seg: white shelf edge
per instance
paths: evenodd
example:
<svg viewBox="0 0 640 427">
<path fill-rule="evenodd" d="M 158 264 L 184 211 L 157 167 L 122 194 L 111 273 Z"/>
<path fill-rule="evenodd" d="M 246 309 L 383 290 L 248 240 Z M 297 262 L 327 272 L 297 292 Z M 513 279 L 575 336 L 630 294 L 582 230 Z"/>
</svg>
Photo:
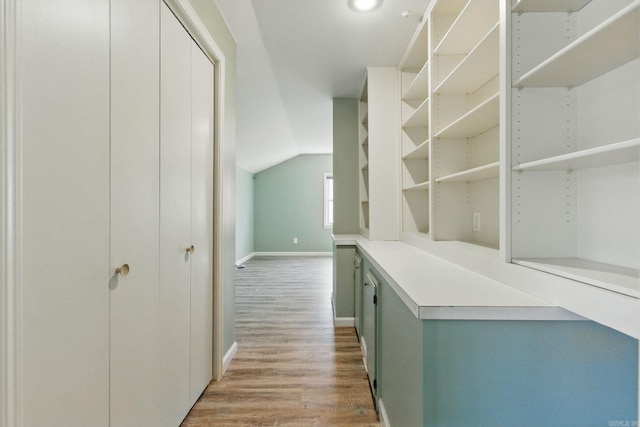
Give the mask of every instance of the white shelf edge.
<svg viewBox="0 0 640 427">
<path fill-rule="evenodd" d="M 429 98 L 426 98 L 420 105 L 402 125 L 403 128 L 418 127 L 426 127 L 428 124 L 428 118 Z"/>
<path fill-rule="evenodd" d="M 408 65 L 412 56 L 414 56 L 416 51 L 420 52 L 425 51 L 426 61 L 428 61 L 428 40 L 429 42 L 428 33 L 428 21 L 426 13 L 412 36 L 402 57 L 399 64 L 399 69 L 405 70 L 403 69 L 412 68 L 412 64 Z M 424 36 L 424 40 L 420 38 Z"/>
<path fill-rule="evenodd" d="M 439 183 L 450 182 L 466 182 L 479 181 L 492 178 L 495 178 L 499 176 L 499 166 L 500 162 L 494 162 L 489 164 L 474 168 L 438 178 L 435 181 Z"/>
<path fill-rule="evenodd" d="M 434 91 L 434 93 L 472 93 L 494 77 L 499 74 L 499 22 L 491 28 L 471 51 L 466 56 L 439 84 Z M 477 55 L 484 59 L 485 55 L 479 54 L 489 41 L 492 36 L 496 38 L 495 51 L 497 56 L 497 60 L 495 64 L 495 73 L 491 72 L 485 77 L 481 83 L 474 83 L 475 89 L 471 90 L 467 87 L 463 89 L 452 90 L 447 88 L 447 87 L 452 85 L 454 78 L 465 71 L 464 68 L 469 66 L 472 61 L 477 60 Z M 476 70 L 474 66 L 474 75 L 477 75 Z"/>
<path fill-rule="evenodd" d="M 611 30 L 616 24 L 623 25 L 619 22 L 626 18 L 633 20 L 632 14 L 636 13 L 636 21 L 640 21 L 640 0 L 636 0 L 630 5 L 626 7 L 551 56 L 535 67 L 521 76 L 512 86 L 517 87 L 553 87 L 578 86 L 589 81 L 639 56 L 639 37 L 626 38 L 624 44 L 617 41 L 599 46 L 602 40 L 606 38 L 605 30 Z M 561 76 L 553 78 L 544 74 L 553 74 L 553 66 L 562 68 Z M 580 54 L 586 54 L 587 59 L 580 60 L 570 58 L 580 56 Z M 614 45 L 625 49 L 609 49 L 610 45 Z M 569 80 L 560 77 L 571 75 Z M 572 64 L 571 69 L 566 66 Z"/>
<path fill-rule="evenodd" d="M 640 281 L 638 270 L 614 265 L 575 258 L 524 258 L 520 259 L 512 259 L 513 263 L 567 278 L 591 285 L 601 288 L 637 298 L 640 298 Z"/>
<path fill-rule="evenodd" d="M 428 159 L 429 155 L 428 156 L 428 151 L 429 139 L 427 139 L 416 147 L 403 156 L 403 160 L 410 159 Z M 425 156 L 419 155 L 414 154 L 422 151 L 426 151 L 426 155 Z"/>
<path fill-rule="evenodd" d="M 566 154 L 521 164 L 512 169 L 517 172 L 526 171 L 561 170 L 574 170 L 591 168 L 638 161 L 640 157 L 640 138 L 634 139 Z"/>
<path fill-rule="evenodd" d="M 519 0 L 512 8 L 512 12 L 574 12 L 578 11 L 592 0 L 549 0 L 545 1 L 537 0 Z"/>
<path fill-rule="evenodd" d="M 447 30 L 434 50 L 434 54 L 468 54 L 472 49 L 465 51 L 466 49 L 454 52 L 441 52 L 444 46 L 451 43 L 452 34 L 456 34 L 456 32 L 461 31 L 469 32 L 469 22 L 474 23 L 479 23 L 478 17 L 474 15 L 473 6 L 480 7 L 478 1 L 469 0 Z M 496 13 L 496 22 L 499 22 L 499 13 Z M 469 13 L 471 9 L 471 16 Z M 475 37 L 471 38 L 475 40 Z"/>
<path fill-rule="evenodd" d="M 429 61 L 428 60 L 420 71 L 419 71 L 414 79 L 402 96 L 402 100 L 427 99 L 428 97 L 429 90 L 428 81 L 428 65 Z M 421 96 L 420 93 L 424 93 L 424 96 Z"/>
<path fill-rule="evenodd" d="M 461 137 L 470 138 L 478 135 L 483 132 L 496 126 L 499 124 L 499 91 L 477 106 L 463 115 L 440 131 L 434 136 L 437 138 L 452 138 Z M 474 126 L 472 131 L 463 132 L 459 133 L 455 133 L 456 127 L 465 128 L 465 122 L 471 122 L 476 117 L 481 116 L 484 112 L 493 117 L 494 111 L 491 110 L 495 107 L 495 120 L 488 122 L 484 120 L 480 121 L 489 123 L 483 126 Z"/>
<path fill-rule="evenodd" d="M 430 181 L 426 181 L 424 182 L 403 188 L 403 191 L 413 191 L 424 190 L 428 190 L 430 186 Z"/>
</svg>

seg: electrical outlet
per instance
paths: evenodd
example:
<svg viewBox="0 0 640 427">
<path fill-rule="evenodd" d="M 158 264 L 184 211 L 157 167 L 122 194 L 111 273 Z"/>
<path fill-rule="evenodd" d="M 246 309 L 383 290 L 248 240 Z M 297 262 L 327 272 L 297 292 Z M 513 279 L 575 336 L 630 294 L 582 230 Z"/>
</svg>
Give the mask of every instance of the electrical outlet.
<svg viewBox="0 0 640 427">
<path fill-rule="evenodd" d="M 293 244 L 298 244 L 298 239 L 299 238 L 295 237 L 293 239 Z"/>
<path fill-rule="evenodd" d="M 480 232 L 481 230 L 481 213 L 479 212 L 475 212 L 473 213 L 473 217 L 472 230 L 475 232 Z"/>
</svg>

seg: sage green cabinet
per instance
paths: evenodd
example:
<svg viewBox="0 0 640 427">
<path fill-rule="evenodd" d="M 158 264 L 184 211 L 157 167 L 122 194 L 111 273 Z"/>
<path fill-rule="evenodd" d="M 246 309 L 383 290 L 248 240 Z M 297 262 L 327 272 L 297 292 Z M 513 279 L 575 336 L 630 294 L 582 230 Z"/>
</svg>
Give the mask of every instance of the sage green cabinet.
<svg viewBox="0 0 640 427">
<path fill-rule="evenodd" d="M 354 318 L 354 258 L 356 251 L 355 246 L 338 246 L 334 245 L 333 267 L 333 278 L 332 301 L 335 327 L 344 327 L 353 326 Z"/>
<path fill-rule="evenodd" d="M 361 335 L 362 329 L 362 293 L 363 289 L 362 264 L 362 260 L 356 251 L 356 253 L 354 256 L 354 303 L 354 324 L 356 332 L 358 338 L 359 340 Z"/>
</svg>

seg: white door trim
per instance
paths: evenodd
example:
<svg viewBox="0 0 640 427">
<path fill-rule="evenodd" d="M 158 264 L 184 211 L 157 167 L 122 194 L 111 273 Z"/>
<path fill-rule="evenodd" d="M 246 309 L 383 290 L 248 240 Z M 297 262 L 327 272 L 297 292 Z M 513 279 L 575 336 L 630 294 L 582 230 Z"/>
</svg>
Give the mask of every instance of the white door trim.
<svg viewBox="0 0 640 427">
<path fill-rule="evenodd" d="M 18 15 L 16 0 L 3 0 L 0 6 L 0 31 L 0 87 L 0 158 L 2 174 L 0 178 L 0 225 L 1 229 L 0 264 L 0 327 L 0 395 L 0 426 L 5 427 L 18 425 L 19 383 L 17 376 L 20 350 L 18 332 L 18 319 L 17 310 L 19 306 L 18 294 L 19 284 L 19 232 L 19 193 L 20 181 L 19 164 L 20 149 L 17 134 L 17 108 L 18 104 L 16 62 L 16 32 Z"/>
<path fill-rule="evenodd" d="M 224 115 L 225 97 L 225 68 L 226 62 L 224 54 L 216 42 L 212 37 L 188 0 L 164 0 L 165 4 L 169 7 L 194 40 L 215 66 L 214 98 L 214 190 L 213 271 L 213 376 L 216 380 L 221 378 L 224 372 L 223 358 L 225 353 L 224 348 L 223 284 L 224 272 L 222 240 L 223 232 L 222 216 L 223 212 L 222 206 L 223 192 L 222 174 L 224 151 L 225 119 Z"/>
</svg>

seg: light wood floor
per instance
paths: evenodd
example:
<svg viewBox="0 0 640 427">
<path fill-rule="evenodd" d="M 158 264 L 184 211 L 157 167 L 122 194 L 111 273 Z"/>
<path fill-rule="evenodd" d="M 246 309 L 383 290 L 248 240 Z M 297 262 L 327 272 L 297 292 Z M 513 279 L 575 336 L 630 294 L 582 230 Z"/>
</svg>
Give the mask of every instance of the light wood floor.
<svg viewBox="0 0 640 427">
<path fill-rule="evenodd" d="M 236 326 L 238 352 L 222 380 L 210 384 L 183 423 L 182 427 L 221 426 L 379 426 L 362 360 L 362 355 L 353 328 L 333 328 L 330 298 L 332 283 L 332 261 L 330 257 L 255 257 L 236 273 Z"/>
</svg>

